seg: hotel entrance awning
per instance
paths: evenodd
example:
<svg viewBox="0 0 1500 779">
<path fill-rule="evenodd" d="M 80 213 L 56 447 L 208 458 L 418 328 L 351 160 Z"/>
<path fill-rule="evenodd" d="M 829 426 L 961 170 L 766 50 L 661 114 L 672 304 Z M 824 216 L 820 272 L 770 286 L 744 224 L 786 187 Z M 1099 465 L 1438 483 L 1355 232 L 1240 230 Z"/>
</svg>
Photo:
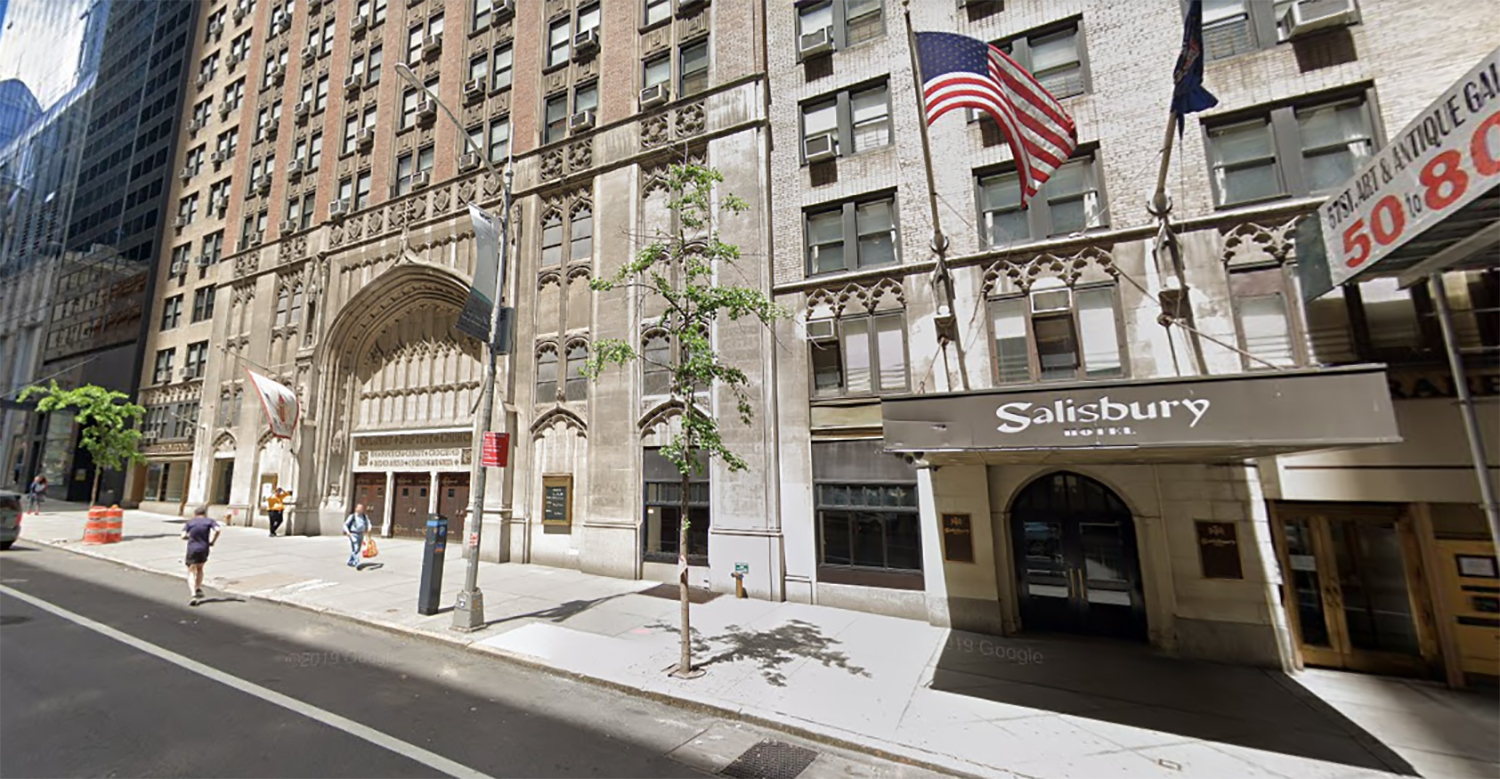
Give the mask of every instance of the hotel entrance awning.
<svg viewBox="0 0 1500 779">
<path fill-rule="evenodd" d="M 886 452 L 919 453 L 934 461 L 1009 462 L 1194 462 L 1234 460 L 1292 452 L 1400 443 L 1384 366 L 1365 365 L 1342 368 L 1131 381 L 1075 383 L 961 393 L 887 398 L 881 402 Z"/>
</svg>

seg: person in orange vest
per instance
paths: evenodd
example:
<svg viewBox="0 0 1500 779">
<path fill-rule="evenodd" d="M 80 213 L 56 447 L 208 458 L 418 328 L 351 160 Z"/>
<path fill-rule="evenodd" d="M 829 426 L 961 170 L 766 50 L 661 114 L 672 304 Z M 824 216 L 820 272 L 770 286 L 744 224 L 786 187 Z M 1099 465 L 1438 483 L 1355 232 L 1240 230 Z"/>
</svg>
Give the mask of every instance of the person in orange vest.
<svg viewBox="0 0 1500 779">
<path fill-rule="evenodd" d="M 278 530 L 283 523 L 285 503 L 286 499 L 292 496 L 290 492 L 278 487 L 266 498 L 266 504 L 270 525 L 270 536 L 276 536 Z"/>
</svg>

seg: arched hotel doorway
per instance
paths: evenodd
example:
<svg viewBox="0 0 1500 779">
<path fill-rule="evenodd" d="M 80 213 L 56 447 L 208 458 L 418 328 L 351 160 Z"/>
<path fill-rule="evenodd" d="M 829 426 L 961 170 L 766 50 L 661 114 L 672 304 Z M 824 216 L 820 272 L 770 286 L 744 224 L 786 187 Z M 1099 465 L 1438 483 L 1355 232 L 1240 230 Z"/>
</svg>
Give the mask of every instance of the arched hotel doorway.
<svg viewBox="0 0 1500 779">
<path fill-rule="evenodd" d="M 1132 513 L 1116 493 L 1097 481 L 1073 472 L 1056 472 L 1033 481 L 1017 494 L 1010 513 L 1021 619 L 1024 629 L 1081 633 L 1145 640 L 1146 634 L 1145 608 Z"/>
</svg>

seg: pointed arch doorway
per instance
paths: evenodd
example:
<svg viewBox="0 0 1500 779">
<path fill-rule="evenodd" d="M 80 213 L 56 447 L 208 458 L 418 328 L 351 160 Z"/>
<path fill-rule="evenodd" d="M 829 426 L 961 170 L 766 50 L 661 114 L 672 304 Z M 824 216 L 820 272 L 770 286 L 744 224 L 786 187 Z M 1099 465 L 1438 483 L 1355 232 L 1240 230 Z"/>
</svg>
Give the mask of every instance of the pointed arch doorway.
<svg viewBox="0 0 1500 779">
<path fill-rule="evenodd" d="M 1081 474 L 1063 471 L 1046 475 L 1030 483 L 1018 493 L 1011 507 L 1011 528 L 1022 626 L 1025 630 L 1069 632 L 1142 640 L 1147 636 L 1144 598 L 1132 512 L 1118 496 L 1104 484 Z"/>
</svg>

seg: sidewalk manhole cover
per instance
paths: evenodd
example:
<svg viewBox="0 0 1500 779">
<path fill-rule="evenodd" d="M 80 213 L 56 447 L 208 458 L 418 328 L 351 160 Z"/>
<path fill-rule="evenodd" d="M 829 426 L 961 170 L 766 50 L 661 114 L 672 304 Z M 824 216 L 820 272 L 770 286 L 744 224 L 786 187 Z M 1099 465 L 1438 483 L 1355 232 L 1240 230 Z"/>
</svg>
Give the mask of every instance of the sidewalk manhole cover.
<svg viewBox="0 0 1500 779">
<path fill-rule="evenodd" d="M 795 779 L 819 756 L 816 751 L 780 741 L 764 740 L 747 750 L 728 766 L 718 773 L 722 776 L 737 779 Z"/>
</svg>

